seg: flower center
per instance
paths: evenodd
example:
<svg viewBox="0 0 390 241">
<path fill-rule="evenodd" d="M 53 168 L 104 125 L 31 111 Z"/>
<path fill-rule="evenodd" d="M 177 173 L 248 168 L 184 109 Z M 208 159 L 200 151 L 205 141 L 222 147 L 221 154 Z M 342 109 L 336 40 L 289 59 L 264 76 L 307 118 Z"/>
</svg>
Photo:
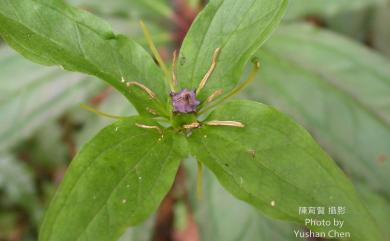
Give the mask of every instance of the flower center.
<svg viewBox="0 0 390 241">
<path fill-rule="evenodd" d="M 194 90 L 192 90 L 184 89 L 177 93 L 172 92 L 170 95 L 172 99 L 172 102 L 173 112 L 180 113 L 189 113 L 196 112 L 197 108 L 200 103 L 201 102 L 196 99 L 196 94 Z"/>
</svg>

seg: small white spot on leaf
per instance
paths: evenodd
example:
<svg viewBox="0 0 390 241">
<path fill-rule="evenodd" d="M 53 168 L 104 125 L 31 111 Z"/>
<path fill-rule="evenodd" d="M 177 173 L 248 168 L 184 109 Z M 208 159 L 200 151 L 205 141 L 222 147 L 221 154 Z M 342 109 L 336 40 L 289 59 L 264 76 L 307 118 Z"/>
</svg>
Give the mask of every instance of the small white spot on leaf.
<svg viewBox="0 0 390 241">
<path fill-rule="evenodd" d="M 273 208 L 274 207 L 276 206 L 276 203 L 273 199 L 270 204 Z"/>
<path fill-rule="evenodd" d="M 125 199 L 123 199 L 122 202 L 124 204 L 128 201 Z"/>
</svg>

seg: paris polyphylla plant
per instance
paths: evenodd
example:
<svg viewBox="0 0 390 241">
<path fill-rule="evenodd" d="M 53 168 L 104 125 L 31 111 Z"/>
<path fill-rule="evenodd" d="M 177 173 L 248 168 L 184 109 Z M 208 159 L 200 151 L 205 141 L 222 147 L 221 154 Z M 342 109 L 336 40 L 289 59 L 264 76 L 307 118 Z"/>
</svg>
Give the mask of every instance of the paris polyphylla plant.
<svg viewBox="0 0 390 241">
<path fill-rule="evenodd" d="M 173 129 L 178 132 L 185 132 L 187 136 L 191 134 L 192 129 L 199 128 L 203 125 L 212 126 L 224 126 L 240 128 L 244 128 L 245 124 L 241 122 L 233 120 L 214 120 L 202 121 L 203 115 L 210 111 L 230 98 L 232 98 L 250 84 L 254 79 L 259 69 L 260 65 L 259 61 L 255 58 L 252 59 L 253 64 L 253 68 L 247 79 L 223 97 L 218 99 L 223 93 L 223 88 L 218 89 L 201 102 L 197 98 L 201 90 L 206 86 L 207 82 L 215 69 L 217 65 L 218 57 L 222 49 L 220 48 L 215 49 L 212 58 L 209 69 L 199 83 L 198 87 L 194 90 L 184 89 L 177 91 L 177 87 L 178 81 L 176 76 L 177 54 L 176 49 L 173 53 L 173 59 L 172 68 L 170 73 L 156 47 L 149 30 L 141 20 L 140 24 L 150 49 L 166 76 L 171 91 L 169 94 L 170 97 L 171 115 L 169 119 L 163 116 L 159 116 L 157 111 L 147 106 L 147 111 L 156 116 L 156 120 L 165 123 L 165 125 L 157 126 L 152 126 L 141 123 L 134 123 L 138 128 L 149 129 L 158 131 L 161 135 L 160 141 L 164 136 L 164 130 L 161 126 Z M 152 99 L 158 97 L 150 88 L 136 81 L 127 81 L 122 77 L 120 82 L 130 88 L 139 88 L 145 92 Z M 202 163 L 198 161 L 197 189 L 198 197 L 200 200 L 203 196 L 202 185 Z M 124 119 L 125 117 L 104 113 L 82 103 L 81 107 L 91 112 L 105 117 L 117 119 Z"/>
<path fill-rule="evenodd" d="M 217 98 L 224 92 L 222 88 L 218 89 L 205 100 L 201 102 L 196 98 L 202 89 L 206 86 L 207 82 L 215 69 L 217 65 L 218 57 L 222 48 L 215 49 L 209 69 L 199 83 L 198 87 L 194 90 L 189 90 L 185 88 L 177 92 L 177 80 L 175 72 L 177 61 L 177 54 L 176 49 L 173 53 L 173 62 L 172 64 L 171 77 L 168 70 L 153 41 L 150 33 L 145 24 L 141 20 L 140 24 L 150 48 L 161 68 L 166 74 L 167 80 L 171 90 L 170 94 L 171 115 L 169 120 L 165 119 L 166 117 L 162 116 L 156 118 L 160 120 L 170 121 L 171 127 L 178 131 L 189 130 L 203 126 L 201 125 L 218 126 L 229 126 L 242 128 L 246 126 L 240 122 L 232 120 L 214 120 L 202 122 L 199 117 L 221 104 L 228 99 L 233 97 L 241 91 L 251 83 L 255 77 L 260 65 L 259 61 L 255 58 L 252 61 L 254 64 L 253 70 L 245 81 L 222 98 Z M 134 81 L 128 82 L 122 77 L 121 82 L 128 87 L 136 87 L 140 88 L 153 99 L 158 96 L 150 89 L 141 83 Z M 103 116 L 119 119 L 126 118 L 112 115 L 95 110 L 83 104 L 80 106 L 87 110 Z M 154 129 L 162 134 L 163 130 L 157 126 L 148 126 L 137 122 L 137 127 L 148 129 Z M 147 111 L 154 115 L 158 116 L 158 112 L 147 106 Z"/>
<path fill-rule="evenodd" d="M 136 225 L 146 220 L 157 208 L 172 186 L 182 160 L 193 156 L 198 162 L 198 192 L 200 193 L 202 163 L 211 171 L 228 192 L 274 218 L 303 224 L 307 216 L 297 213 L 299 207 L 314 207 L 328 205 L 346 206 L 349 211 L 344 217 L 345 223 L 343 229 L 354 234 L 354 241 L 382 240 L 380 232 L 357 195 L 351 183 L 335 163 L 312 138 L 309 133 L 287 116 L 269 106 L 249 100 L 234 100 L 221 104 L 241 91 L 254 79 L 260 63 L 253 56 L 266 53 L 258 51 L 282 19 L 288 4 L 288 0 L 212 0 L 198 15 L 184 39 L 178 59 L 175 53 L 171 72 L 167 68 L 152 41 L 148 30 L 141 24 L 159 68 L 142 46 L 124 35 L 116 34 L 106 22 L 91 14 L 68 5 L 62 1 L 32 0 L 0 1 L 0 36 L 12 47 L 30 60 L 46 65 L 62 66 L 67 70 L 85 73 L 102 79 L 122 93 L 138 111 L 139 115 L 124 117 L 109 115 L 85 106 L 89 110 L 105 116 L 120 119 L 103 129 L 80 149 L 70 166 L 43 219 L 39 241 L 116 241 L 127 227 Z M 239 83 L 240 77 L 251 58 L 254 66 L 247 79 Z M 327 232 L 333 227 L 319 227 L 307 225 L 308 229 Z M 316 219 L 334 218 L 327 214 L 309 216 Z M 264 65 L 265 76 L 272 61 Z"/>
</svg>

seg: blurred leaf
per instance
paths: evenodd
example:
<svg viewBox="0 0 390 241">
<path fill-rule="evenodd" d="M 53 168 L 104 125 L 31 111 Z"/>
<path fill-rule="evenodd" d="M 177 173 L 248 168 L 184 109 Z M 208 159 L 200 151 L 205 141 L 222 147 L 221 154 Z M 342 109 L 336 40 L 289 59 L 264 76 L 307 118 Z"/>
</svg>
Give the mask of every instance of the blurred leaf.
<svg viewBox="0 0 390 241">
<path fill-rule="evenodd" d="M 58 116 L 63 113 L 66 109 L 78 103 L 100 90 L 102 86 L 100 82 L 92 80 L 93 78 L 70 73 L 54 68 L 41 67 L 28 61 L 6 48 L 0 48 L 0 58 L 0 122 L 2 127 L 0 130 L 0 151 L 29 136 L 39 127 L 45 124 L 48 120 Z"/>
<path fill-rule="evenodd" d="M 26 204 L 26 202 L 31 201 L 31 197 L 35 194 L 34 179 L 30 171 L 26 165 L 21 162 L 11 155 L 7 154 L 0 154 L 0 190 L 3 190 L 5 195 L 2 195 L 0 200 L 9 204 Z"/>
<path fill-rule="evenodd" d="M 316 15 L 322 17 L 331 17 L 347 11 L 358 11 L 365 7 L 380 4 L 387 0 L 334 0 L 316 0 L 312 1 L 308 0 L 291 0 L 286 16 L 286 19 L 289 20 L 293 19 L 300 18 L 310 15 Z"/>
<path fill-rule="evenodd" d="M 289 21 L 309 18 L 306 20 L 314 21 L 316 24 L 325 25 L 326 28 L 358 40 L 365 42 L 370 41 L 371 37 L 371 26 L 373 19 L 373 11 L 375 7 L 381 6 L 388 0 L 356 0 L 352 1 L 348 0 L 317 0 L 313 1 L 301 0 L 292 0 L 285 19 Z"/>
<path fill-rule="evenodd" d="M 266 40 L 277 26 L 285 11 L 287 4 L 287 0 L 250 0 L 246 1 L 226 0 L 215 0 L 209 2 L 201 12 L 193 23 L 184 41 L 180 51 L 180 58 L 178 62 L 177 71 L 178 82 L 181 88 L 196 89 L 210 66 L 213 53 L 217 48 L 221 48 L 221 52 L 215 70 L 208 81 L 205 88 L 200 95 L 201 101 L 218 89 L 223 88 L 226 93 L 235 87 L 248 61 L 256 51 Z"/>
<path fill-rule="evenodd" d="M 145 109 L 149 107 L 162 114 L 166 114 L 166 104 L 168 90 L 164 75 L 154 62 L 151 56 L 137 43 L 122 35 L 115 35 L 108 23 L 85 11 L 71 7 L 60 1 L 47 1 L 43 0 L 29 1 L 19 0 L 7 1 L 0 1 L 0 33 L 6 42 L 27 58 L 38 63 L 46 65 L 60 65 L 68 70 L 82 72 L 99 77 L 111 85 L 123 94 L 136 107 L 140 114 L 153 115 Z M 136 81 L 143 84 L 157 94 L 156 98 L 152 98 L 141 88 L 134 86 L 130 90 L 124 81 Z"/>
<path fill-rule="evenodd" d="M 367 49 L 355 43 L 328 32 L 305 25 L 293 25 L 281 28 L 267 45 L 258 54 L 263 66 L 258 81 L 246 90 L 246 96 L 257 100 L 261 99 L 292 115 L 314 134 L 318 140 L 335 159 L 339 161 L 345 171 L 358 179 L 364 179 L 373 189 L 384 193 L 390 198 L 390 185 L 383 185 L 390 182 L 390 94 L 390 62 Z"/>
<path fill-rule="evenodd" d="M 19 216 L 28 214 L 28 221 L 32 229 L 35 228 L 41 218 L 42 212 L 42 207 L 39 202 L 38 193 L 35 186 L 36 181 L 32 171 L 29 166 L 11 154 L 3 153 L 0 156 L 0 214 L 3 208 L 12 216 Z M 0 234 L 2 229 L 0 220 Z M 1 214 L 0 219 L 3 218 Z"/>
<path fill-rule="evenodd" d="M 390 29 L 388 23 L 389 25 L 390 19 L 390 1 L 389 1 L 385 4 L 381 5 L 377 7 L 377 11 L 373 24 L 372 23 L 373 27 L 372 33 L 373 37 L 373 43 L 375 47 L 376 48 L 389 56 L 390 56 Z"/>
<path fill-rule="evenodd" d="M 86 144 L 72 162 L 62 183 L 47 211 L 40 232 L 40 241 L 49 241 L 54 240 L 59 241 L 80 240 L 110 241 L 118 239 L 128 226 L 137 224 L 143 221 L 155 211 L 163 198 L 170 188 L 175 178 L 177 169 L 187 150 L 182 149 L 184 140 L 174 133 L 166 130 L 163 137 L 158 131 L 139 128 L 135 124 L 154 125 L 159 125 L 150 119 L 134 116 L 116 122 L 100 131 L 91 141 Z"/>
<path fill-rule="evenodd" d="M 149 241 L 152 239 L 154 224 L 154 217 L 150 218 L 150 219 L 143 223 L 134 227 L 128 228 L 118 241 Z"/>
<path fill-rule="evenodd" d="M 279 112 L 265 105 L 252 101 L 242 100 L 240 101 L 232 101 L 218 108 L 207 117 L 206 121 L 217 120 L 231 120 L 238 121 L 244 124 L 244 128 L 216 126 L 207 126 L 194 130 L 189 140 L 192 155 L 205 164 L 216 176 L 222 185 L 236 197 L 252 205 L 271 217 L 303 225 L 306 218 L 333 221 L 334 217 L 331 213 L 303 215 L 298 213 L 299 207 L 327 207 L 338 206 L 345 207 L 348 211 L 340 217 L 345 223 L 339 230 L 349 232 L 353 235 L 353 241 L 382 240 L 380 233 L 376 225 L 359 199 L 351 183 L 334 162 L 319 146 L 306 131 L 292 120 Z M 314 231 L 327 233 L 337 227 L 332 225 L 326 226 L 310 224 L 306 226 Z"/>
<path fill-rule="evenodd" d="M 46 121 L 45 124 L 36 130 L 32 138 L 22 145 L 21 148 L 29 153 L 32 162 L 38 166 L 49 168 L 55 168 L 62 164 L 68 163 L 70 154 L 65 143 L 63 139 L 67 128 L 63 126 L 56 119 L 51 121 Z"/>
<path fill-rule="evenodd" d="M 293 225 L 275 220 L 271 220 L 265 217 L 255 209 L 247 204 L 236 199 L 224 189 L 217 181 L 216 177 L 207 169 L 205 169 L 203 178 L 204 184 L 204 200 L 200 201 L 196 198 L 195 191 L 191 193 L 192 195 L 192 204 L 196 221 L 199 226 L 201 236 L 203 241 L 207 241 L 211 240 L 216 241 L 288 241 L 297 240 L 293 232 Z M 194 159 L 190 159 L 184 162 L 187 171 L 186 173 L 189 178 L 188 183 L 194 185 L 188 188 L 196 191 L 195 182 L 196 184 L 196 163 Z"/>
<path fill-rule="evenodd" d="M 202 0 L 187 0 L 187 1 L 189 5 L 190 6 L 195 9 L 200 7 L 202 3 Z"/>
<path fill-rule="evenodd" d="M 364 42 L 368 41 L 370 37 L 369 38 L 370 32 L 370 25 L 372 21 L 373 13 L 373 7 L 368 7 L 366 8 L 359 8 L 349 11 L 341 12 L 340 14 L 329 17 L 324 20 L 325 22 L 326 28 L 331 30 L 342 34 L 359 41 Z"/>
<path fill-rule="evenodd" d="M 9 240 L 15 230 L 15 228 L 17 225 L 18 219 L 17 214 L 18 213 L 6 210 L 5 211 L 1 210 L 0 210 L 0 240 Z"/>
<path fill-rule="evenodd" d="M 384 234 L 385 240 L 390 240 L 390 229 L 388 228 L 390 217 L 390 201 L 385 199 L 380 195 L 370 190 L 369 188 L 364 185 L 358 185 L 357 189 L 364 202 L 368 208 L 369 211 L 374 218 L 382 232 Z"/>
</svg>

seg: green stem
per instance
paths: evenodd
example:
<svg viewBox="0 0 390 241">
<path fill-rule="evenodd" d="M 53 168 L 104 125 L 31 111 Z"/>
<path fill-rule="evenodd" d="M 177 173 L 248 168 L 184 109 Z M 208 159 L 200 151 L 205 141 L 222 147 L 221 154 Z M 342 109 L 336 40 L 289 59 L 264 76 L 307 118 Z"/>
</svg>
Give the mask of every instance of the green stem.
<svg viewBox="0 0 390 241">
<path fill-rule="evenodd" d="M 97 114 L 97 115 L 109 118 L 116 119 L 124 119 L 127 117 L 121 116 L 113 115 L 106 113 L 100 111 L 92 107 L 82 103 L 81 105 L 80 103 L 80 107 L 90 112 Z"/>
<path fill-rule="evenodd" d="M 170 72 L 166 66 L 163 60 L 154 43 L 150 32 L 146 26 L 143 21 L 140 21 L 140 25 L 142 29 L 148 44 L 151 51 L 159 64 L 165 75 L 169 85 L 171 89 L 171 91 L 174 91 L 174 87 L 172 82 Z"/>
</svg>

